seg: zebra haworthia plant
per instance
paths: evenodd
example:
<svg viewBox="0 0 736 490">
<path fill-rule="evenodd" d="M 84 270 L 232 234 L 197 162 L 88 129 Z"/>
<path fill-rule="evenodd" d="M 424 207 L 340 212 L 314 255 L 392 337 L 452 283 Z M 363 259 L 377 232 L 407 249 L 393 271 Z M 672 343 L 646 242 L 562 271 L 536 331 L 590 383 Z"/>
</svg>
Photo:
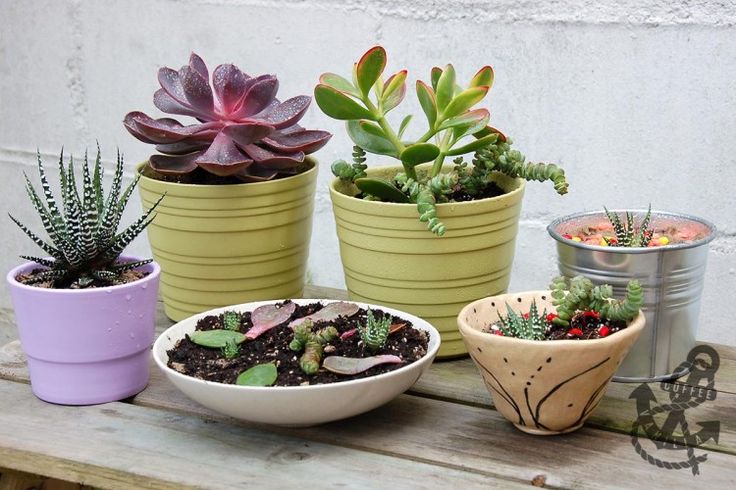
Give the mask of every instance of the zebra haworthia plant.
<svg viewBox="0 0 736 490">
<path fill-rule="evenodd" d="M 48 240 L 44 240 L 13 216 L 9 216 L 30 239 L 51 257 L 20 256 L 41 265 L 45 270 L 25 276 L 22 281 L 26 284 L 46 283 L 49 287 L 74 289 L 114 285 L 125 282 L 122 274 L 149 263 L 153 259 L 122 263 L 118 259 L 125 247 L 149 225 L 154 218 L 153 212 L 163 197 L 127 228 L 118 232 L 124 209 L 138 181 L 139 175 L 123 191 L 123 158 L 118 151 L 116 167 L 109 193 L 105 195 L 102 182 L 104 171 L 98 146 L 97 157 L 91 170 L 86 152 L 82 169 L 82 190 L 80 195 L 76 180 L 73 157 L 69 158 L 68 166 L 64 165 L 63 150 L 59 159 L 61 205 L 53 195 L 39 152 L 38 157 L 38 168 L 43 198 L 36 190 L 26 174 L 26 190 L 48 236 Z"/>
<path fill-rule="evenodd" d="M 550 180 L 559 194 L 566 194 L 568 185 L 563 170 L 554 164 L 528 163 L 519 151 L 511 149 L 512 140 L 488 124 L 490 117 L 488 109 L 474 107 L 485 98 L 493 83 L 494 73 L 490 66 L 482 67 L 464 88 L 458 85 L 454 66 L 449 63 L 444 69 L 436 67 L 431 70 L 431 83 L 416 81 L 416 95 L 426 118 L 427 128 L 417 139 L 407 139 L 406 132 L 412 121 L 412 115 L 405 116 L 396 130 L 387 120 L 388 113 L 398 106 L 405 97 L 407 70 L 401 70 L 384 80 L 382 76 L 387 60 L 384 48 L 377 46 L 367 51 L 354 66 L 352 82 L 334 73 L 324 73 L 314 91 L 316 103 L 327 116 L 347 122 L 347 132 L 355 145 L 352 165 L 340 159 L 332 165 L 333 174 L 346 181 L 352 181 L 366 198 L 380 201 L 416 204 L 422 221 L 437 235 L 445 234 L 445 227 L 437 217 L 436 204 L 453 200 L 453 194 L 460 193 L 479 200 L 492 182 L 492 172 L 500 172 L 509 176 L 541 181 Z M 400 161 L 404 169 L 392 181 L 367 177 L 365 171 L 365 152 L 392 157 Z M 447 173 L 442 170 L 447 157 L 454 157 L 455 167 Z M 463 155 L 474 154 L 471 167 L 463 160 Z M 430 162 L 431 169 L 418 171 L 417 165 Z"/>
</svg>

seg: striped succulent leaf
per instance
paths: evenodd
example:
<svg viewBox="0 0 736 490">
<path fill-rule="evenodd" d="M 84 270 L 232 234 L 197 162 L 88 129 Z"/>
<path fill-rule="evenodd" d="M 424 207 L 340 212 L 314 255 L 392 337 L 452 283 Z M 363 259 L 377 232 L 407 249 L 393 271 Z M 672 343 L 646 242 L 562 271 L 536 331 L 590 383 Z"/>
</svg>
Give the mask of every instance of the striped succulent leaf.
<svg viewBox="0 0 736 490">
<path fill-rule="evenodd" d="M 91 169 L 86 152 L 82 169 L 81 195 L 76 182 L 73 158 L 69 158 L 68 167 L 63 164 L 63 149 L 59 161 L 61 196 L 61 203 L 57 203 L 50 186 L 39 153 L 38 168 L 43 195 L 43 199 L 26 175 L 26 191 L 48 237 L 48 241 L 44 240 L 11 215 L 12 219 L 25 234 L 52 259 L 29 256 L 21 256 L 49 269 L 33 275 L 26 283 L 51 282 L 55 288 L 82 288 L 117 284 L 121 279 L 121 274 L 149 263 L 151 259 L 127 263 L 119 263 L 118 259 L 123 250 L 151 223 L 155 216 L 153 212 L 162 200 L 163 196 L 137 220 L 121 232 L 117 232 L 125 208 L 139 179 L 138 175 L 121 195 L 124 159 L 118 151 L 115 171 L 109 192 L 106 196 L 103 187 L 104 171 L 99 146 L 97 156 Z"/>
</svg>

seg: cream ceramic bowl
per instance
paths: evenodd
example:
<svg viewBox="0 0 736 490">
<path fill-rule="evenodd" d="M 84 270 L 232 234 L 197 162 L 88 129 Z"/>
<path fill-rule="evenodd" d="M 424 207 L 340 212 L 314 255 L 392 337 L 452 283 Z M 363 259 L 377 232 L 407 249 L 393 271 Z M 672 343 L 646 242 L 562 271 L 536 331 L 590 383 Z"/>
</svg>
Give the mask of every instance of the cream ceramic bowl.
<svg viewBox="0 0 736 490">
<path fill-rule="evenodd" d="M 628 327 L 605 338 L 588 340 L 533 341 L 500 336 L 481 331 L 498 320 L 498 311 L 506 315 L 506 303 L 517 312 L 527 312 L 534 298 L 540 310 L 554 311 L 549 290 L 513 294 L 506 294 L 482 299 L 469 304 L 458 315 L 458 325 L 465 344 L 482 377 L 498 411 L 519 429 L 530 434 L 549 435 L 570 432 L 580 428 L 601 400 L 612 377 L 646 325 L 642 312 L 630 322 Z"/>
<path fill-rule="evenodd" d="M 154 343 L 153 356 L 156 363 L 174 385 L 189 397 L 207 408 L 238 419 L 254 422 L 286 426 L 310 426 L 346 418 L 374 409 L 388 402 L 411 387 L 430 366 L 440 346 L 439 332 L 427 322 L 415 316 L 391 308 L 356 302 L 361 308 L 379 309 L 412 322 L 414 328 L 426 331 L 429 336 L 428 353 L 420 360 L 390 372 L 366 378 L 328 384 L 288 387 L 258 387 L 242 386 L 206 381 L 182 374 L 167 366 L 168 359 L 167 352 L 186 334 L 193 332 L 199 319 L 209 315 L 216 315 L 228 310 L 245 312 L 275 301 L 262 301 L 214 309 L 190 317 L 175 324 L 162 333 Z M 294 299 L 295 303 L 303 305 L 318 302 L 329 304 L 336 300 L 312 299 Z"/>
</svg>

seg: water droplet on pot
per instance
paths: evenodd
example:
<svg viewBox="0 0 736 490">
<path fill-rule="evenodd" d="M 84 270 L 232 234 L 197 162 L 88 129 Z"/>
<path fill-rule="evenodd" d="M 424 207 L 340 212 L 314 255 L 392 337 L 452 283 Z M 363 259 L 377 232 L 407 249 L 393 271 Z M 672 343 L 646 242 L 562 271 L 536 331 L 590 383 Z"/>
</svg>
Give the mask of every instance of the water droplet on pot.
<svg viewBox="0 0 736 490">
<path fill-rule="evenodd" d="M 143 289 L 147 289 L 147 284 L 142 284 L 141 287 Z"/>
<path fill-rule="evenodd" d="M 108 327 L 107 331 L 110 332 L 112 332 L 112 328 L 110 327 Z"/>
<path fill-rule="evenodd" d="M 129 334 L 131 339 L 135 339 L 135 334 L 133 332 L 129 332 L 131 333 Z"/>
<path fill-rule="evenodd" d="M 132 296 L 129 294 L 128 293 L 125 297 L 126 301 L 130 301 L 132 300 Z"/>
<path fill-rule="evenodd" d="M 112 294 L 112 290 L 108 289 L 106 291 L 107 294 Z"/>
<path fill-rule="evenodd" d="M 143 313 L 140 313 L 138 316 L 139 319 L 142 319 L 144 317 Z"/>
<path fill-rule="evenodd" d="M 130 308 L 127 312 L 128 315 L 132 315 L 132 311 Z"/>
</svg>

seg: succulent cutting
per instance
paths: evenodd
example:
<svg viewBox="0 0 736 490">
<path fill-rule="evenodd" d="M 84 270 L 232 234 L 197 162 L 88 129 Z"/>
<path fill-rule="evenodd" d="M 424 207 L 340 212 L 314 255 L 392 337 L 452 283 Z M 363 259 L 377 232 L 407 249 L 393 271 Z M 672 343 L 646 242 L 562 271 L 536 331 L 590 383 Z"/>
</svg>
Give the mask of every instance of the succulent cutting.
<svg viewBox="0 0 736 490">
<path fill-rule="evenodd" d="M 37 213 L 48 236 L 47 242 L 10 214 L 11 220 L 51 258 L 28 256 L 21 257 L 39 264 L 43 269 L 17 278 L 20 282 L 47 287 L 76 289 L 114 285 L 128 282 L 124 275 L 148 263 L 152 259 L 122 263 L 119 259 L 121 252 L 154 220 L 153 212 L 164 197 L 159 198 L 153 206 L 123 231 L 118 232 L 124 209 L 138 181 L 139 175 L 123 190 L 123 156 L 118 153 L 115 171 L 109 193 L 105 196 L 102 183 L 104 173 L 99 146 L 97 156 L 91 170 L 86 153 L 82 167 L 82 193 L 77 186 L 73 157 L 69 158 L 68 166 L 64 165 L 63 150 L 59 159 L 61 202 L 59 206 L 53 194 L 39 152 L 37 160 L 43 198 L 38 193 L 26 174 L 26 191 Z"/>
<path fill-rule="evenodd" d="M 208 68 L 199 56 L 192 52 L 188 64 L 177 71 L 166 67 L 159 69 L 158 80 L 161 88 L 154 93 L 153 104 L 164 113 L 191 117 L 197 120 L 195 124 L 185 125 L 170 117 L 155 119 L 142 112 L 131 112 L 125 116 L 124 125 L 131 134 L 141 141 L 154 145 L 158 152 L 149 158 L 150 168 L 158 174 L 181 179 L 199 169 L 219 177 L 232 177 L 245 182 L 269 180 L 280 174 L 294 174 L 303 169 L 305 156 L 316 151 L 326 144 L 332 135 L 325 131 L 304 129 L 297 124 L 304 115 L 311 101 L 309 96 L 297 96 L 282 102 L 276 98 L 279 84 L 275 75 L 249 76 L 233 64 L 221 64 L 213 71 L 210 85 Z M 223 182 L 214 178 L 213 182 Z"/>
<path fill-rule="evenodd" d="M 316 103 L 325 114 L 335 119 L 346 121 L 347 132 L 355 145 L 352 164 L 340 159 L 332 165 L 333 174 L 344 180 L 353 182 L 364 198 L 389 202 L 416 204 L 422 221 L 437 235 L 445 234 L 445 227 L 436 214 L 436 203 L 478 199 L 503 193 L 503 189 L 497 189 L 491 177 L 493 172 L 500 172 L 512 177 L 543 181 L 551 179 L 558 194 L 565 194 L 568 187 L 563 170 L 554 164 L 528 163 L 520 152 L 511 148 L 512 140 L 488 124 L 491 115 L 486 108 L 473 108 L 485 98 L 493 83 L 494 73 L 490 66 L 482 67 L 464 88 L 458 85 L 453 65 L 432 68 L 430 84 L 420 80 L 416 81 L 416 94 L 428 125 L 419 138 L 409 139 L 407 135 L 413 115 L 404 116 L 397 129 L 389 123 L 387 115 L 400 104 L 406 95 L 407 70 L 402 70 L 383 80 L 387 60 L 384 48 L 377 46 L 367 51 L 354 66 L 352 81 L 333 73 L 324 73 L 314 91 Z M 391 180 L 368 177 L 366 173 L 365 152 L 396 158 L 404 169 Z M 455 157 L 453 169 L 442 168 L 448 157 Z M 463 155 L 474 154 L 471 165 L 463 160 Z M 417 168 L 422 164 L 430 162 L 431 168 Z"/>
</svg>

